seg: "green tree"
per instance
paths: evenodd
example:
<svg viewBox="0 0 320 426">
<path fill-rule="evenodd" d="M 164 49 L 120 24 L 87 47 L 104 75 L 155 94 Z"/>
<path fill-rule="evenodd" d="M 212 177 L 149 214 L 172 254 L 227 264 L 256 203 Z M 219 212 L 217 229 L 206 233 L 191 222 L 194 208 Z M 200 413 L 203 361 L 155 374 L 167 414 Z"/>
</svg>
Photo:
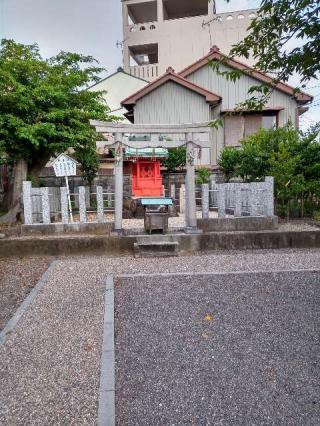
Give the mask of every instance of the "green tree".
<svg viewBox="0 0 320 426">
<path fill-rule="evenodd" d="M 258 16 L 250 23 L 247 36 L 231 48 L 229 56 L 234 57 L 253 58 L 255 64 L 254 69 L 268 73 L 274 77 L 274 85 L 258 85 L 250 87 L 247 100 L 239 105 L 239 109 L 260 109 L 266 104 L 275 84 L 281 81 L 287 82 L 294 73 L 300 74 L 302 87 L 310 80 L 318 77 L 320 69 L 320 6 L 318 0 L 262 0 L 258 12 Z M 242 71 L 221 72 L 228 78 L 234 80 L 241 77 Z M 213 67 L 219 72 L 219 63 L 213 63 Z"/>
<path fill-rule="evenodd" d="M 278 213 L 289 217 L 290 212 L 296 214 L 299 209 L 301 216 L 318 208 L 320 200 L 320 148 L 319 133 L 320 125 L 315 126 L 304 134 L 296 130 L 290 123 L 285 127 L 267 131 L 263 129 L 242 141 L 240 149 L 227 147 L 222 150 L 218 163 L 228 178 L 235 177 L 240 177 L 246 182 L 262 180 L 268 175 L 275 177 L 275 191 Z"/>
<path fill-rule="evenodd" d="M 86 179 L 92 180 L 98 168 L 96 149 L 96 133 L 89 123 L 89 119 L 109 120 L 114 118 L 109 115 L 110 110 L 102 98 L 102 92 L 92 92 L 85 90 L 89 85 L 99 80 L 98 76 L 102 69 L 96 66 L 96 62 L 92 57 L 74 53 L 63 52 L 48 60 L 42 58 L 37 45 L 23 45 L 10 40 L 2 40 L 0 47 L 0 152 L 1 162 L 13 165 L 13 182 L 8 213 L 1 221 L 14 221 L 21 208 L 21 200 L 22 181 L 29 176 L 37 177 L 40 171 L 51 157 L 65 151 L 69 148 L 73 148 L 75 158 L 81 163 Z"/>
<path fill-rule="evenodd" d="M 197 172 L 196 182 L 198 185 L 207 184 L 210 182 L 211 172 L 208 168 L 204 167 L 200 167 Z"/>
<path fill-rule="evenodd" d="M 172 148 L 168 150 L 169 152 L 168 158 L 164 161 L 164 165 L 167 169 L 169 172 L 173 172 L 185 166 L 186 162 L 186 148 L 182 147 L 178 147 L 180 148 Z"/>
</svg>

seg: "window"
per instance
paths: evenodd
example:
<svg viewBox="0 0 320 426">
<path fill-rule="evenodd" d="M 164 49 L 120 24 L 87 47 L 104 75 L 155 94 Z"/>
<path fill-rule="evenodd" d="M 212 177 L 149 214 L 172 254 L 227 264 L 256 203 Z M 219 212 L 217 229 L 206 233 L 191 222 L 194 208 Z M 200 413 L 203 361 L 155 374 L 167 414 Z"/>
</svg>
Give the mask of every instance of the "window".
<svg viewBox="0 0 320 426">
<path fill-rule="evenodd" d="M 262 122 L 262 127 L 267 130 L 269 130 L 277 127 L 277 116 L 275 115 L 263 115 Z"/>
<path fill-rule="evenodd" d="M 277 114 L 271 110 L 270 112 L 258 113 L 249 113 L 241 115 L 236 115 L 226 116 L 224 124 L 225 138 L 225 145 L 230 146 L 240 146 L 240 141 L 245 138 L 249 136 L 258 132 L 260 128 L 265 128 L 263 129 L 269 130 L 277 127 Z"/>
<path fill-rule="evenodd" d="M 238 18 L 239 20 L 244 19 L 244 15 L 240 14 L 239 16 L 238 14 Z"/>
<path fill-rule="evenodd" d="M 233 20 L 233 16 L 232 15 L 228 15 L 230 16 L 227 16 L 226 20 L 229 21 Z"/>
</svg>

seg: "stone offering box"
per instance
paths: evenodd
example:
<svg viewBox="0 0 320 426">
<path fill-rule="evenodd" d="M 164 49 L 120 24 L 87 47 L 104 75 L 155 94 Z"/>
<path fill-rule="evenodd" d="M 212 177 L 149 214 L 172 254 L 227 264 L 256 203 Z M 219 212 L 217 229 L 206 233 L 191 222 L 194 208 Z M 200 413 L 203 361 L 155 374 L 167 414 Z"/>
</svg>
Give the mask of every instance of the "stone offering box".
<svg viewBox="0 0 320 426">
<path fill-rule="evenodd" d="M 160 197 L 158 198 L 149 198 L 141 199 L 141 204 L 145 207 L 144 222 L 145 231 L 150 234 L 154 231 L 159 231 L 165 234 L 168 232 L 169 206 L 173 206 L 173 200 L 170 198 L 166 198 Z"/>
</svg>

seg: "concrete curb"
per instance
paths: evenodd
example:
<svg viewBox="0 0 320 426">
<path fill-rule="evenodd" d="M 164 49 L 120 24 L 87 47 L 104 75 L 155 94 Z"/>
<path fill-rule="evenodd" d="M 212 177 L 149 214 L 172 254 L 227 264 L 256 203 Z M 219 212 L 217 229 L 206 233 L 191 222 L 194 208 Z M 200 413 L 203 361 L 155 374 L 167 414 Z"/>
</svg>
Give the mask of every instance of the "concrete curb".
<svg viewBox="0 0 320 426">
<path fill-rule="evenodd" d="M 99 395 L 98 420 L 98 426 L 115 426 L 115 358 L 114 335 L 114 281 L 112 275 L 108 275 L 106 279 L 105 304 L 103 331 L 103 338 L 101 360 L 101 369 Z"/>
<path fill-rule="evenodd" d="M 186 234 L 175 234 L 170 235 L 170 239 L 179 242 L 179 254 L 194 253 L 201 251 L 226 250 L 282 249 L 297 248 L 320 248 L 320 230 L 312 231 L 261 231 L 255 232 L 251 231 L 243 232 L 217 232 L 188 235 Z M 10 238 L 1 240 L 0 247 L 0 257 L 21 256 L 50 255 L 54 256 L 87 255 L 134 255 L 134 244 L 140 236 L 116 236 L 77 235 L 79 236 L 39 237 Z"/>
<path fill-rule="evenodd" d="M 22 317 L 26 312 L 29 308 L 33 301 L 47 282 L 49 275 L 54 267 L 57 261 L 55 260 L 50 263 L 50 264 L 47 270 L 42 276 L 38 282 L 16 311 L 12 318 L 8 322 L 5 327 L 0 334 L 0 347 L 4 345 L 6 340 L 8 336 L 15 328 Z"/>
<path fill-rule="evenodd" d="M 319 273 L 320 269 L 281 269 L 277 270 L 267 270 L 237 271 L 203 272 L 189 272 L 155 273 L 121 274 L 117 275 L 117 278 L 122 279 L 127 278 L 131 278 L 162 277 L 164 278 L 174 276 L 192 276 L 196 277 L 203 276 L 214 276 L 237 275 L 241 275 L 264 274 L 274 274 L 274 275 L 282 273 L 297 273 L 306 272 Z"/>
</svg>

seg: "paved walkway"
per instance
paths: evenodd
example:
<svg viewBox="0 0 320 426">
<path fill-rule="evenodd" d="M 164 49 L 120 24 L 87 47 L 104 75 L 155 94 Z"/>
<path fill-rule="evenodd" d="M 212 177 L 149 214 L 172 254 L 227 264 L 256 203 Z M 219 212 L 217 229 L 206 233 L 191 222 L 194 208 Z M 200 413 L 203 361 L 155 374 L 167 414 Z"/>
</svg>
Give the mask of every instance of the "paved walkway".
<svg viewBox="0 0 320 426">
<path fill-rule="evenodd" d="M 95 425 L 97 417 L 104 304 L 105 280 L 108 274 L 167 272 L 200 272 L 308 269 L 320 269 L 320 250 L 285 250 L 283 251 L 222 252 L 200 256 L 164 259 L 135 259 L 131 257 L 115 258 L 101 257 L 67 258 L 56 261 L 48 273 L 47 281 L 0 350 L 0 424 L 19 425 Z"/>
</svg>

